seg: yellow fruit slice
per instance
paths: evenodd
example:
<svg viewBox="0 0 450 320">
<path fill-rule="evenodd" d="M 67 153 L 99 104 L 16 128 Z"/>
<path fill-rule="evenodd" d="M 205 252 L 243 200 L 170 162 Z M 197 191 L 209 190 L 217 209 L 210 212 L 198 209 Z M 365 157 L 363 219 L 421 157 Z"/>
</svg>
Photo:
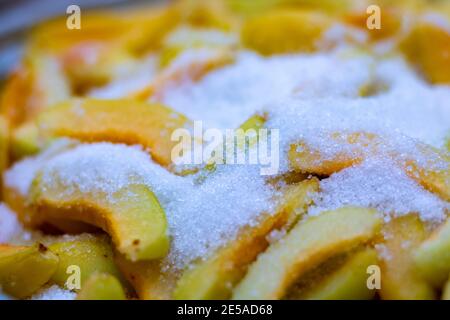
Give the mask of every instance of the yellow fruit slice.
<svg viewBox="0 0 450 320">
<path fill-rule="evenodd" d="M 380 151 L 385 143 L 381 138 L 374 134 L 361 132 L 345 134 L 333 133 L 329 136 L 330 141 L 335 141 L 336 145 L 341 145 L 343 150 L 330 157 L 326 157 L 321 154 L 320 150 L 315 149 L 302 141 L 291 145 L 288 154 L 290 165 L 293 170 L 303 172 L 327 176 L 346 168 L 360 163 L 370 156 L 376 156 Z M 443 200 L 450 201 L 450 157 L 440 150 L 426 145 L 419 145 L 418 143 L 417 148 L 423 157 L 430 160 L 426 167 L 420 164 L 414 159 L 402 159 L 399 154 L 388 154 L 392 159 L 398 162 L 405 170 L 406 174 L 416 181 L 428 190 L 439 195 Z"/>
<path fill-rule="evenodd" d="M 24 157 L 33 155 L 39 152 L 42 148 L 42 144 L 39 138 L 39 131 L 37 127 L 34 122 L 27 122 L 14 129 L 12 133 L 11 140 L 11 152 L 13 159 L 20 159 Z"/>
<path fill-rule="evenodd" d="M 444 287 L 442 298 L 442 300 L 450 300 L 450 280 L 449 280 Z"/>
<path fill-rule="evenodd" d="M 360 251 L 347 258 L 346 261 L 335 270 L 330 273 L 323 274 L 321 279 L 305 290 L 302 290 L 289 298 L 308 300 L 368 300 L 373 298 L 376 292 L 376 289 L 369 289 L 367 285 L 367 280 L 369 276 L 367 272 L 368 267 L 374 265 L 378 264 L 377 252 L 374 249 L 368 248 Z"/>
<path fill-rule="evenodd" d="M 124 254 L 132 261 L 162 258 L 167 254 L 169 247 L 169 240 L 167 232 L 167 223 L 164 211 L 153 193 L 147 186 L 136 184 L 125 187 L 109 195 L 98 193 L 82 192 L 78 190 L 71 193 L 64 188 L 64 184 L 55 181 L 50 184 L 43 183 L 39 174 L 34 180 L 31 192 L 31 204 L 34 210 L 31 219 L 38 225 L 48 219 L 59 219 L 79 221 L 97 226 L 109 233 L 118 251 Z"/>
<path fill-rule="evenodd" d="M 91 275 L 85 283 L 80 291 L 77 296 L 77 300 L 125 300 L 126 298 L 124 290 L 119 281 L 113 276 L 109 274 L 105 273 L 99 273 Z"/>
<path fill-rule="evenodd" d="M 414 258 L 418 272 L 433 285 L 437 288 L 440 288 L 447 278 L 450 272 L 450 219 L 447 219 L 446 223 L 441 226 L 424 242 L 417 249 L 414 255 Z"/>
<path fill-rule="evenodd" d="M 135 290 L 139 298 L 145 300 L 165 300 L 172 299 L 172 294 L 179 274 L 172 269 L 164 267 L 162 260 L 144 261 L 133 262 L 127 259 L 122 255 L 118 254 L 116 257 L 116 262 L 126 279 L 128 280 Z"/>
<path fill-rule="evenodd" d="M 382 283 L 380 291 L 380 295 L 382 299 L 391 300 L 413 300 L 434 299 L 434 294 L 432 287 L 416 272 L 413 259 L 413 252 L 425 239 L 427 234 L 419 218 L 415 215 L 408 215 L 392 219 L 384 228 L 384 239 L 381 245 L 381 275 Z"/>
<path fill-rule="evenodd" d="M 66 283 L 71 273 L 68 271 L 70 266 L 78 266 L 80 274 L 80 284 L 83 288 L 84 283 L 95 273 L 107 273 L 121 279 L 121 275 L 116 266 L 113 259 L 113 251 L 109 239 L 105 236 L 97 236 L 86 234 L 79 236 L 75 236 L 71 239 L 57 239 L 57 242 L 51 244 L 47 247 L 59 257 L 59 265 L 51 279 L 55 283 L 62 287 L 67 287 Z M 73 290 L 78 288 L 67 288 Z"/>
<path fill-rule="evenodd" d="M 218 69 L 231 63 L 234 61 L 234 57 L 232 53 L 227 50 L 221 50 L 220 52 L 202 60 L 195 60 L 179 66 L 169 66 L 147 87 L 131 94 L 129 98 L 134 98 L 140 100 L 146 100 L 150 98 L 156 101 L 160 101 L 166 91 L 175 86 L 177 86 L 187 82 L 198 82 L 205 76 L 212 71 Z"/>
<path fill-rule="evenodd" d="M 237 239 L 219 250 L 211 257 L 199 263 L 184 273 L 178 282 L 174 295 L 174 299 L 225 299 L 230 297 L 232 289 L 243 277 L 249 264 L 255 260 L 259 253 L 265 250 L 269 245 L 268 235 L 275 230 L 279 230 L 294 222 L 305 211 L 312 201 L 311 196 L 318 191 L 318 181 L 314 179 L 312 180 L 307 180 L 296 185 L 290 186 L 284 191 L 279 209 L 274 215 L 265 216 L 257 226 L 245 228 Z"/>
<path fill-rule="evenodd" d="M 403 41 L 400 45 L 400 48 L 407 58 L 424 76 L 429 82 L 436 84 L 450 84 L 450 31 L 436 23 L 419 22 L 411 31 L 407 37 Z"/>
<path fill-rule="evenodd" d="M 302 275 L 308 270 L 334 256 L 370 240 L 375 236 L 381 225 L 381 218 L 375 210 L 349 207 L 332 211 L 325 212 L 320 215 L 299 223 L 282 239 L 269 247 L 267 251 L 261 254 L 254 264 L 250 266 L 247 274 L 233 291 L 233 299 L 282 299 L 288 288 Z"/>
<path fill-rule="evenodd" d="M 300 52 L 312 52 L 316 51 L 318 47 L 317 43 L 320 39 L 323 33 L 329 27 L 329 20 L 324 16 L 317 12 L 296 10 L 275 10 L 268 13 L 262 14 L 247 20 L 242 27 L 241 38 L 244 45 L 248 48 L 256 51 L 264 55 L 282 54 Z"/>
<path fill-rule="evenodd" d="M 3 173 L 6 169 L 8 165 L 9 159 L 10 139 L 9 124 L 6 118 L 2 116 L 0 116 L 0 177 L 3 177 Z M 2 188 L 0 185 L 0 196 L 2 196 Z"/>
<path fill-rule="evenodd" d="M 139 144 L 150 151 L 154 160 L 165 166 L 171 164 L 171 152 L 176 143 L 170 140 L 173 130 L 186 127 L 190 123 L 184 116 L 168 108 L 158 104 L 149 104 L 132 100 L 104 100 L 87 99 L 67 101 L 54 107 L 41 114 L 37 122 L 41 135 L 49 137 L 63 136 L 91 142 L 102 141 L 119 142 L 129 144 Z"/>
<path fill-rule="evenodd" d="M 0 245 L 0 285 L 3 291 L 18 298 L 24 298 L 29 296 L 48 282 L 58 266 L 58 257 L 41 244 L 37 244 L 30 247 Z"/>
</svg>

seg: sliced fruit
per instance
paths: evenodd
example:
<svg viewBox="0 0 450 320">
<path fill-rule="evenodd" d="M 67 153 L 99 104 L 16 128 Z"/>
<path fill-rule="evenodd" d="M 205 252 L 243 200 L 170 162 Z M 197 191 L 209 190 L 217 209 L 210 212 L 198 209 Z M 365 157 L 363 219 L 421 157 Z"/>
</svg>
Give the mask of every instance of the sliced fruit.
<svg viewBox="0 0 450 320">
<path fill-rule="evenodd" d="M 323 33 L 329 27 L 329 22 L 326 17 L 317 12 L 296 10 L 275 10 L 268 13 L 262 14 L 248 20 L 244 23 L 241 34 L 241 38 L 244 45 L 248 48 L 256 51 L 264 55 L 282 54 L 300 52 L 312 52 L 316 51 L 318 47 L 317 43 L 320 39 Z"/>
<path fill-rule="evenodd" d="M 34 122 L 27 122 L 14 129 L 12 133 L 11 140 L 11 152 L 13 159 L 20 159 L 24 157 L 33 155 L 39 152 L 42 148 L 42 144 L 39 138 L 39 132 L 38 128 Z"/>
<path fill-rule="evenodd" d="M 175 287 L 179 274 L 172 269 L 164 267 L 162 260 L 132 262 L 122 255 L 117 253 L 116 258 L 116 262 L 125 277 L 131 284 L 135 290 L 139 298 L 145 300 L 165 300 L 172 299 L 172 293 Z"/>
<path fill-rule="evenodd" d="M 171 141 L 171 134 L 173 130 L 185 127 L 190 123 L 184 116 L 168 108 L 158 104 L 149 104 L 132 100 L 104 100 L 87 99 L 67 101 L 54 107 L 41 114 L 38 120 L 38 124 L 41 135 L 49 137 L 62 136 L 69 137 L 85 141 L 104 141 L 119 142 L 129 144 L 140 144 L 151 152 L 153 159 L 159 163 L 168 166 L 171 162 L 171 151 L 177 142 Z"/>
<path fill-rule="evenodd" d="M 3 291 L 18 298 L 24 298 L 29 296 L 48 282 L 58 266 L 58 257 L 41 244 L 37 244 L 30 247 L 0 245 L 0 284 Z"/>
<path fill-rule="evenodd" d="M 400 48 L 407 58 L 424 76 L 429 82 L 436 84 L 450 84 L 450 33 L 448 29 L 437 24 L 439 23 L 419 22 L 410 32 L 400 45 Z"/>
<path fill-rule="evenodd" d="M 288 153 L 288 156 L 291 168 L 296 171 L 328 176 L 341 170 L 360 163 L 364 161 L 368 157 L 377 155 L 386 143 L 383 139 L 372 133 L 358 132 L 349 134 L 339 133 L 333 133 L 329 135 L 329 139 L 338 145 L 342 145 L 341 151 L 331 156 L 325 156 L 321 154 L 320 150 L 315 149 L 303 141 L 292 144 Z M 393 152 L 387 155 L 397 162 L 405 169 L 406 174 L 430 191 L 437 194 L 446 201 L 450 201 L 450 157 L 440 150 L 423 144 L 417 144 L 417 151 L 428 160 L 426 166 L 422 165 L 412 157 L 405 159 L 405 155 L 396 154 Z"/>
<path fill-rule="evenodd" d="M 77 296 L 77 300 L 125 300 L 126 296 L 123 288 L 117 278 L 109 274 L 105 273 L 97 273 L 90 276 L 84 284 L 81 290 Z"/>
<path fill-rule="evenodd" d="M 368 276 L 367 269 L 369 266 L 378 264 L 378 260 L 376 251 L 370 248 L 366 248 L 355 253 L 348 257 L 343 264 L 338 266 L 338 268 L 330 273 L 323 274 L 320 280 L 314 283 L 305 290 L 301 290 L 293 295 L 290 295 L 290 298 L 304 300 L 367 300 L 371 299 L 375 296 L 376 290 L 368 288 L 367 283 Z"/>
<path fill-rule="evenodd" d="M 425 239 L 427 234 L 421 221 L 416 215 L 408 215 L 393 219 L 385 225 L 383 234 L 384 239 L 381 245 L 381 249 L 380 261 L 382 285 L 379 293 L 382 299 L 391 300 L 416 300 L 433 299 L 435 294 L 432 287 L 416 272 L 413 259 L 413 252 Z"/>
<path fill-rule="evenodd" d="M 212 71 L 218 69 L 231 63 L 234 61 L 234 56 L 229 50 L 218 50 L 216 54 L 213 54 L 209 57 L 203 59 L 195 60 L 175 66 L 172 64 L 163 71 L 150 85 L 143 89 L 130 95 L 130 98 L 133 98 L 141 100 L 147 100 L 151 98 L 154 100 L 159 101 L 169 89 L 181 84 L 189 82 L 198 82 L 205 76 Z"/>
<path fill-rule="evenodd" d="M 237 239 L 219 250 L 211 257 L 198 263 L 191 269 L 186 270 L 178 282 L 174 294 L 174 298 L 179 299 L 225 299 L 230 297 L 233 287 L 241 280 L 245 273 L 249 264 L 255 260 L 259 253 L 265 250 L 270 244 L 270 234 L 286 227 L 294 222 L 300 215 L 304 213 L 312 201 L 312 195 L 318 191 L 318 181 L 315 179 L 305 181 L 289 187 L 284 191 L 278 210 L 274 215 L 266 215 L 257 226 L 245 228 Z"/>
<path fill-rule="evenodd" d="M 131 260 L 145 260 L 161 258 L 167 254 L 169 247 L 169 240 L 167 232 L 167 223 L 164 211 L 152 191 L 146 185 L 133 184 L 119 190 L 110 195 L 98 193 L 83 192 L 79 189 L 70 191 L 70 187 L 65 188 L 63 183 L 56 181 L 49 183 L 44 183 L 39 174 L 34 180 L 31 192 L 31 204 L 34 210 L 31 218 L 37 226 L 49 219 L 59 219 L 80 221 L 97 226 L 110 234 L 117 249 Z"/>
<path fill-rule="evenodd" d="M 381 225 L 380 215 L 374 210 L 362 208 L 345 207 L 334 211 L 325 212 L 318 216 L 310 218 L 297 224 L 284 238 L 270 246 L 266 252 L 262 253 L 250 267 L 246 275 L 233 291 L 233 299 L 279 299 L 284 297 L 288 288 L 302 275 L 309 270 L 332 257 L 370 240 L 375 236 Z"/>
<path fill-rule="evenodd" d="M 440 288 L 446 280 L 450 272 L 450 219 L 446 219 L 448 220 L 441 226 L 425 241 L 417 249 L 414 254 L 414 258 L 418 272 L 433 285 L 437 288 Z"/>
<path fill-rule="evenodd" d="M 56 239 L 56 241 L 47 247 L 59 257 L 59 265 L 52 277 L 51 280 L 61 287 L 65 287 L 67 280 L 70 275 L 67 271 L 70 266 L 74 265 L 79 267 L 80 275 L 80 283 L 82 287 L 87 280 L 95 273 L 108 273 L 120 279 L 121 275 L 116 266 L 113 259 L 113 251 L 109 240 L 106 236 L 85 234 L 78 236 L 74 236 L 67 239 Z"/>
</svg>

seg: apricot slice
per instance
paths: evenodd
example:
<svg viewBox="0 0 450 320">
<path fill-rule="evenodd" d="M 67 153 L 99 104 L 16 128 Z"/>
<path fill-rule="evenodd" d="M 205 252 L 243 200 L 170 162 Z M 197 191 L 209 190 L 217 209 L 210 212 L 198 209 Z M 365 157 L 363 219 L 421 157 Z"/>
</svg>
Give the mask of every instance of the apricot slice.
<svg viewBox="0 0 450 320">
<path fill-rule="evenodd" d="M 450 32 L 445 28 L 436 23 L 419 22 L 410 32 L 406 38 L 400 43 L 400 48 L 407 58 L 429 82 L 436 84 L 450 84 Z"/>
<path fill-rule="evenodd" d="M 0 284 L 2 288 L 6 293 L 18 298 L 24 298 L 29 296 L 39 289 L 50 280 L 58 265 L 58 257 L 41 244 L 37 244 L 30 247 L 4 245 L 0 245 Z"/>
<path fill-rule="evenodd" d="M 125 254 L 127 258 L 134 261 L 141 260 L 157 259 L 165 256 L 169 248 L 169 240 L 167 232 L 167 223 L 164 211 L 152 191 L 146 185 L 134 184 L 124 187 L 110 195 L 98 193 L 83 192 L 79 189 L 74 191 L 56 178 L 50 183 L 45 183 L 39 174 L 33 182 L 30 201 L 33 208 L 33 218 L 38 225 L 51 218 L 79 221 L 97 226 L 109 233 L 118 251 Z"/>
<path fill-rule="evenodd" d="M 169 65 L 150 85 L 143 89 L 130 95 L 130 98 L 134 98 L 140 100 L 146 100 L 151 98 L 156 101 L 160 101 L 164 95 L 169 89 L 187 82 L 198 82 L 205 76 L 212 71 L 218 69 L 231 63 L 234 61 L 234 57 L 232 53 L 227 50 L 221 50 L 207 58 L 192 61 L 179 65 Z"/>
<path fill-rule="evenodd" d="M 170 268 L 164 267 L 164 263 L 162 260 L 142 261 L 133 262 L 129 260 L 123 255 L 117 253 L 116 258 L 116 262 L 125 277 L 134 288 L 139 298 L 145 300 L 167 300 L 172 299 L 172 294 L 179 276 L 178 272 Z"/>
<path fill-rule="evenodd" d="M 338 145 L 342 145 L 341 151 L 331 156 L 325 156 L 318 150 L 302 141 L 292 144 L 288 152 L 288 156 L 291 168 L 296 171 L 328 176 L 343 169 L 360 163 L 369 157 L 378 155 L 383 147 L 386 143 L 383 139 L 374 134 L 361 132 L 347 134 L 331 133 L 329 136 L 330 141 L 334 141 Z M 449 156 L 440 150 L 427 145 L 417 143 L 417 150 L 425 159 L 429 160 L 426 166 L 420 164 L 411 156 L 408 158 L 401 158 L 400 155 L 393 152 L 387 155 L 397 162 L 404 168 L 409 177 L 415 180 L 426 189 L 438 195 L 446 201 L 450 201 L 450 160 Z"/>
<path fill-rule="evenodd" d="M 77 296 L 77 300 L 125 300 L 126 298 L 124 290 L 117 278 L 109 274 L 105 273 L 97 273 L 90 276 L 85 283 L 80 291 Z"/>
<path fill-rule="evenodd" d="M 182 115 L 168 108 L 158 104 L 149 104 L 132 100 L 104 100 L 86 99 L 84 100 L 73 100 L 62 103 L 41 114 L 37 122 L 41 135 L 50 137 L 63 136 L 91 142 L 102 141 L 119 142 L 129 144 L 139 144 L 149 150 L 154 160 L 165 166 L 171 164 L 171 151 L 177 142 L 171 141 L 171 131 L 188 126 L 190 122 Z"/>
<path fill-rule="evenodd" d="M 450 272 L 450 218 L 445 223 L 432 233 L 433 234 L 418 247 L 414 254 L 414 261 L 415 261 L 418 273 L 421 275 L 433 285 L 437 288 L 440 288 L 447 278 Z"/>
<path fill-rule="evenodd" d="M 51 279 L 55 283 L 64 288 L 69 277 L 68 268 L 73 265 L 79 267 L 81 288 L 87 280 L 95 273 L 108 273 L 120 279 L 121 275 L 116 266 L 113 259 L 113 251 L 109 239 L 105 236 L 97 236 L 86 234 L 83 235 L 70 237 L 66 239 L 57 239 L 56 242 L 49 244 L 48 248 L 59 257 L 59 265 Z"/>
<path fill-rule="evenodd" d="M 314 179 L 304 181 L 288 187 L 283 193 L 278 210 L 274 215 L 265 215 L 257 226 L 244 228 L 237 239 L 219 250 L 209 258 L 199 262 L 191 269 L 185 271 L 178 282 L 173 296 L 177 299 L 226 299 L 230 297 L 232 289 L 243 277 L 249 264 L 255 260 L 259 253 L 265 250 L 269 245 L 269 234 L 283 228 L 292 223 L 303 213 L 312 202 L 312 195 L 318 191 L 318 181 Z M 277 231 L 282 234 L 282 231 Z"/>
<path fill-rule="evenodd" d="M 442 298 L 442 300 L 450 300 L 450 280 L 449 280 L 444 287 Z"/>
<path fill-rule="evenodd" d="M 434 293 L 432 287 L 416 272 L 412 253 L 422 242 L 426 238 L 427 234 L 419 218 L 415 215 L 408 215 L 393 219 L 385 225 L 383 233 L 384 239 L 381 245 L 381 250 L 380 261 L 382 285 L 379 293 L 382 299 L 393 300 L 413 300 L 434 299 Z"/>
<path fill-rule="evenodd" d="M 375 210 L 362 208 L 347 207 L 332 211 L 324 212 L 316 217 L 312 217 L 299 223 L 284 237 L 269 247 L 266 252 L 262 253 L 254 263 L 250 266 L 246 275 L 233 291 L 232 299 L 280 299 L 285 295 L 288 288 L 301 276 L 308 270 L 332 257 L 371 240 L 381 227 L 381 217 Z"/>
<path fill-rule="evenodd" d="M 369 266 L 378 264 L 377 252 L 371 248 L 366 248 L 357 252 L 345 259 L 344 263 L 330 273 L 325 274 L 316 282 L 306 289 L 291 295 L 290 298 L 304 300 L 371 300 L 375 295 L 377 290 L 368 288 L 367 283 L 368 275 L 367 270 Z"/>
<path fill-rule="evenodd" d="M 328 19 L 324 16 L 317 12 L 297 10 L 274 10 L 267 13 L 265 13 L 249 19 L 245 22 L 242 28 L 241 37 L 243 44 L 248 48 L 256 51 L 264 55 L 282 54 L 300 52 L 314 52 L 318 48 L 317 43 L 320 38 L 329 25 Z"/>
</svg>

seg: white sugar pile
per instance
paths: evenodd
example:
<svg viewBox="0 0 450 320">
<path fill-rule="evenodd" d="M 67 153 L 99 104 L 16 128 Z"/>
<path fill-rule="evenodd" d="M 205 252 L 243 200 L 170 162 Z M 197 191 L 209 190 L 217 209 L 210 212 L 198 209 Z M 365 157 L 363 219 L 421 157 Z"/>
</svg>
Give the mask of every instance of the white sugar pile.
<svg viewBox="0 0 450 320">
<path fill-rule="evenodd" d="M 167 262 L 179 268 L 196 258 L 204 257 L 212 251 L 235 237 L 241 227 L 251 224 L 261 213 L 272 211 L 272 205 L 270 200 L 273 195 L 270 188 L 265 185 L 264 178 L 260 176 L 258 167 L 240 166 L 221 166 L 200 185 L 194 183 L 195 176 L 181 178 L 172 174 L 151 161 L 150 156 L 137 147 L 106 143 L 81 145 L 52 158 L 42 168 L 42 180 L 44 187 L 58 182 L 65 187 L 65 192 L 70 193 L 77 190 L 83 193 L 101 192 L 110 195 L 116 191 L 132 183 L 142 183 L 150 186 L 166 212 L 169 225 L 169 234 L 173 238 L 172 249 Z"/>
<path fill-rule="evenodd" d="M 17 237 L 23 233 L 23 229 L 17 218 L 15 213 L 4 203 L 0 203 L 0 243 L 6 243 L 10 242 L 13 238 Z"/>
<path fill-rule="evenodd" d="M 331 210 L 346 206 L 357 206 L 375 208 L 385 214 L 387 220 L 392 216 L 402 215 L 410 213 L 418 213 L 422 220 L 439 222 L 446 218 L 446 211 L 450 210 L 450 204 L 443 201 L 433 194 L 425 190 L 419 185 L 408 177 L 402 169 L 385 159 L 371 159 L 359 165 L 345 169 L 320 182 L 321 191 L 315 200 L 315 205 L 309 209 L 309 215 L 316 215 L 322 211 Z"/>
<path fill-rule="evenodd" d="M 76 145 L 76 141 L 66 138 L 57 140 L 44 151 L 36 156 L 25 158 L 24 160 L 16 162 L 11 168 L 4 173 L 4 185 L 15 190 L 21 195 L 26 196 L 28 193 L 29 188 L 38 170 L 51 158 L 64 150 L 72 148 Z"/>
<path fill-rule="evenodd" d="M 73 292 L 68 290 L 63 289 L 56 285 L 52 285 L 54 286 L 49 286 L 40 290 L 36 293 L 29 299 L 34 300 L 75 300 L 76 298 L 76 293 Z"/>
<path fill-rule="evenodd" d="M 343 58 L 337 53 L 329 54 L 280 56 L 269 58 L 264 58 L 249 52 L 241 52 L 234 64 L 223 68 L 209 74 L 198 83 L 183 85 L 167 92 L 162 100 L 165 104 L 186 115 L 193 120 L 203 120 L 206 127 L 225 128 L 236 128 L 256 111 L 265 106 L 269 106 L 282 98 L 295 94 L 305 97 L 318 96 L 356 96 L 363 85 L 369 81 L 371 73 L 369 66 L 374 62 L 366 56 Z"/>
</svg>

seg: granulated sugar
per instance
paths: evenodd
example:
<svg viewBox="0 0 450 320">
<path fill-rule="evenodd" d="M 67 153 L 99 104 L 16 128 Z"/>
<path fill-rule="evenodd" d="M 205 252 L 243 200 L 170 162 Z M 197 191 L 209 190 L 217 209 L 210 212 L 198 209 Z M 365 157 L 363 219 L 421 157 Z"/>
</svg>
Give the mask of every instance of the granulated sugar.
<svg viewBox="0 0 450 320">
<path fill-rule="evenodd" d="M 258 167 L 240 166 L 220 166 L 200 185 L 195 184 L 195 177 L 177 177 L 151 161 L 150 156 L 138 147 L 106 143 L 97 143 L 78 146 L 51 159 L 42 168 L 42 178 L 43 186 L 60 183 L 68 194 L 76 190 L 82 193 L 102 192 L 108 196 L 132 183 L 141 183 L 149 186 L 158 198 L 166 213 L 169 226 L 169 233 L 173 240 L 168 263 L 180 268 L 194 259 L 203 257 L 236 236 L 241 227 L 251 224 L 262 212 L 271 212 L 272 206 L 270 199 L 273 195 L 270 188 L 265 183 L 264 178 L 260 176 Z"/>
<path fill-rule="evenodd" d="M 23 231 L 21 224 L 18 221 L 16 214 L 4 203 L 0 203 L 0 243 L 7 243 L 11 241 L 15 237 L 19 236 Z"/>
<path fill-rule="evenodd" d="M 443 201 L 433 194 L 425 190 L 419 185 L 408 177 L 402 169 L 386 159 L 371 159 L 359 165 L 345 169 L 320 182 L 320 191 L 315 200 L 315 204 L 309 211 L 309 215 L 316 215 L 323 211 L 335 209 L 346 206 L 355 206 L 375 208 L 384 214 L 387 220 L 392 216 L 404 215 L 410 213 L 418 213 L 422 220 L 439 222 L 446 218 L 446 211 L 450 210 L 450 204 Z"/>
<path fill-rule="evenodd" d="M 370 80 L 370 66 L 373 62 L 367 55 L 350 59 L 342 58 L 337 53 L 329 54 L 278 56 L 271 58 L 264 58 L 249 52 L 241 52 L 234 64 L 220 69 L 209 74 L 198 83 L 193 84 L 189 83 L 169 91 L 162 100 L 165 104 L 186 115 L 193 120 L 203 120 L 206 127 L 225 128 L 236 128 L 254 113 L 265 106 L 269 106 L 282 98 L 287 97 L 295 93 L 303 97 L 320 96 L 356 96 L 359 92 L 359 88 Z"/>
<path fill-rule="evenodd" d="M 33 295 L 30 299 L 33 300 L 75 300 L 76 296 L 76 293 L 68 290 L 63 289 L 56 285 L 54 285 L 42 289 Z"/>
</svg>

